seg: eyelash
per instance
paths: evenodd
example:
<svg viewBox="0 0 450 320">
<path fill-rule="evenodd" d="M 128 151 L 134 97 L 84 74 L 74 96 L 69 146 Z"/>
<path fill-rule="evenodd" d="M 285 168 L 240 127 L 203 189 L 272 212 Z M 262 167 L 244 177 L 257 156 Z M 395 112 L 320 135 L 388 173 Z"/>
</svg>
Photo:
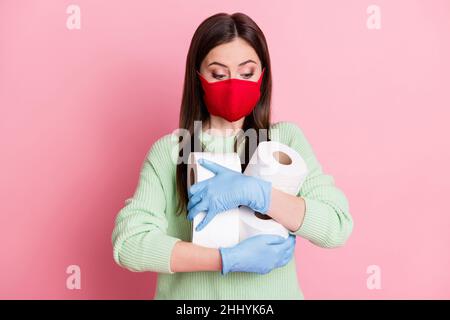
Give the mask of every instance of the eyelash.
<svg viewBox="0 0 450 320">
<path fill-rule="evenodd" d="M 213 77 L 219 80 L 220 80 L 224 77 L 226 76 L 224 75 L 218 75 L 214 73 L 213 72 Z M 253 73 L 245 73 L 247 74 L 243 74 L 243 76 L 249 78 L 253 76 Z"/>
</svg>

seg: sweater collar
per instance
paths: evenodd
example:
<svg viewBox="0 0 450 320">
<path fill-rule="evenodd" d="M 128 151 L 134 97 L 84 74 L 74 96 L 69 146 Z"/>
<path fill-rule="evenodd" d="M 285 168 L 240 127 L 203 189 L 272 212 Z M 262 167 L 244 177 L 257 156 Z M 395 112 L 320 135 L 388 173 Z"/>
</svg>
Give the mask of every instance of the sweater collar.
<svg viewBox="0 0 450 320">
<path fill-rule="evenodd" d="M 209 129 L 201 132 L 200 136 L 200 140 L 203 144 L 205 148 L 204 152 L 234 152 L 234 148 L 235 140 L 238 134 L 224 135 L 219 135 L 215 133 L 210 132 Z"/>
</svg>

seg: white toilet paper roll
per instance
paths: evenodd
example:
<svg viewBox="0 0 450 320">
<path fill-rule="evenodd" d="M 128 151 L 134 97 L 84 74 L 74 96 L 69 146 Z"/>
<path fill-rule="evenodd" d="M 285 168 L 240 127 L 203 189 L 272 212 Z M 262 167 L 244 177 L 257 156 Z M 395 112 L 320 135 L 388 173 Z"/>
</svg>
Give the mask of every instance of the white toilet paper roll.
<svg viewBox="0 0 450 320">
<path fill-rule="evenodd" d="M 308 173 L 306 162 L 303 159 L 298 152 L 286 145 L 275 141 L 260 142 L 243 174 L 259 177 L 267 181 L 272 182 L 273 187 L 291 194 L 297 194 L 301 187 Z"/>
<path fill-rule="evenodd" d="M 254 176 L 271 182 L 273 187 L 290 194 L 297 195 L 308 173 L 307 165 L 301 156 L 295 150 L 284 144 L 273 141 L 260 142 L 244 172 L 245 175 Z M 250 209 L 246 207 L 240 207 L 240 241 L 252 236 L 259 234 L 273 234 L 282 236 L 287 238 L 289 234 L 288 230 L 280 224 L 271 219 L 265 220 L 262 219 Z"/>
<path fill-rule="evenodd" d="M 248 238 L 254 236 L 261 234 L 268 234 L 279 235 L 285 238 L 287 238 L 289 234 L 287 229 L 272 219 L 264 220 L 255 216 L 255 212 L 251 209 L 245 206 L 241 206 L 239 209 L 240 213 L 240 241 Z"/>
<path fill-rule="evenodd" d="M 197 232 L 194 228 L 201 222 L 205 216 L 204 212 L 197 215 L 193 221 L 192 242 L 199 245 L 212 248 L 226 247 L 236 245 L 239 241 L 239 209 L 238 208 L 217 214 L 202 230 Z M 232 170 L 241 172 L 241 166 L 240 159 L 237 153 L 221 153 L 199 152 L 192 152 L 189 157 L 187 168 L 187 184 L 188 188 L 193 184 L 215 176 L 212 172 L 197 163 L 201 158 L 215 162 Z"/>
</svg>

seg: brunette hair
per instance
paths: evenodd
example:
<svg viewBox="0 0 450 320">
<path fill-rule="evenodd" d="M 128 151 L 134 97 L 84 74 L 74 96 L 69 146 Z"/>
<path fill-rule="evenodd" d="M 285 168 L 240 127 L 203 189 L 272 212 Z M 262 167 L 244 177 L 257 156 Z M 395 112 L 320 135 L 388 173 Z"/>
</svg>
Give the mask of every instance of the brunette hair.
<svg viewBox="0 0 450 320">
<path fill-rule="evenodd" d="M 219 45 L 230 42 L 238 37 L 246 41 L 256 52 L 265 70 L 261 85 L 261 96 L 252 113 L 245 118 L 243 126 L 244 131 L 251 128 L 256 130 L 258 144 L 263 138 L 259 135 L 260 129 L 270 130 L 270 113 L 272 82 L 270 60 L 268 48 L 264 34 L 255 22 L 249 17 L 242 13 L 229 14 L 225 13 L 218 13 L 206 19 L 199 25 L 192 38 L 187 56 L 182 99 L 179 120 L 179 128 L 188 130 L 190 134 L 188 141 L 180 141 L 180 147 L 179 156 L 187 160 L 187 155 L 182 155 L 185 144 L 189 144 L 189 152 L 193 150 L 194 140 L 198 138 L 198 133 L 194 131 L 194 121 L 204 121 L 208 119 L 209 114 L 202 98 L 203 92 L 196 71 L 200 69 L 200 65 L 210 50 Z M 186 210 L 188 200 L 187 187 L 187 165 L 185 161 L 181 161 L 176 167 L 176 184 L 178 197 L 177 212 L 179 214 Z M 251 144 L 245 143 L 244 160 L 240 161 L 244 170 L 254 150 L 249 150 Z"/>
</svg>

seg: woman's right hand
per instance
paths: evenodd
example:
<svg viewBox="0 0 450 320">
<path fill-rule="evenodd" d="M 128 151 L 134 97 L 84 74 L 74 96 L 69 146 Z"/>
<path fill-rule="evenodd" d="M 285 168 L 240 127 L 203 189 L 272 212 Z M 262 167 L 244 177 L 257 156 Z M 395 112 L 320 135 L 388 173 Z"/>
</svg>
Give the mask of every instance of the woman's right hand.
<svg viewBox="0 0 450 320">
<path fill-rule="evenodd" d="M 291 235 L 286 239 L 280 236 L 272 235 L 257 235 L 243 241 L 232 247 L 224 248 L 219 249 L 222 261 L 222 274 L 226 274 L 229 272 L 252 272 L 260 274 L 266 274 L 275 268 L 284 266 L 289 262 L 293 255 L 297 236 Z"/>
</svg>

